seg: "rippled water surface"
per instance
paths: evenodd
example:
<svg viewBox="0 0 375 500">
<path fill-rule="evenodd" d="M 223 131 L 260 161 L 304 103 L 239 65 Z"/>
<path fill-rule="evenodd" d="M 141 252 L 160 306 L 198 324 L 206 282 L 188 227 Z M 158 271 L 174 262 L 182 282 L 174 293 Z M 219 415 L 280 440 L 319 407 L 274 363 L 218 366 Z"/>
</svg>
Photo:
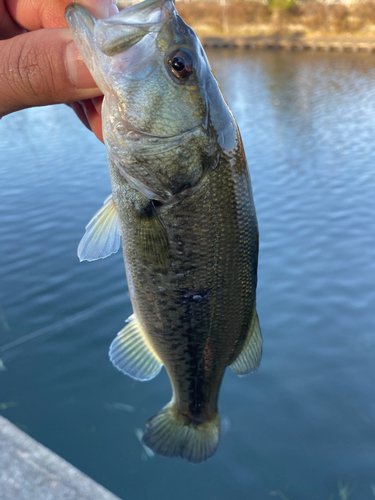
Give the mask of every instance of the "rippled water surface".
<svg viewBox="0 0 375 500">
<path fill-rule="evenodd" d="M 211 460 L 197 466 L 176 459 L 148 458 L 136 437 L 137 429 L 170 399 L 170 386 L 165 372 L 149 383 L 135 382 L 112 367 L 107 355 L 109 345 L 131 311 L 121 254 L 102 261 L 79 263 L 75 252 L 85 226 L 110 192 L 105 149 L 76 119 L 69 108 L 62 106 L 28 110 L 4 118 L 0 123 L 0 346 L 0 413 L 123 499 L 203 500 L 234 499 L 334 500 L 347 485 L 354 500 L 367 500 L 375 496 L 375 55 L 357 54 L 212 51 L 208 55 L 226 97 L 238 121 L 247 154 L 260 226 L 260 250 L 258 308 L 264 339 L 264 355 L 259 373 L 240 379 L 228 370 L 221 390 L 220 409 L 224 425 L 219 450 Z"/>
</svg>

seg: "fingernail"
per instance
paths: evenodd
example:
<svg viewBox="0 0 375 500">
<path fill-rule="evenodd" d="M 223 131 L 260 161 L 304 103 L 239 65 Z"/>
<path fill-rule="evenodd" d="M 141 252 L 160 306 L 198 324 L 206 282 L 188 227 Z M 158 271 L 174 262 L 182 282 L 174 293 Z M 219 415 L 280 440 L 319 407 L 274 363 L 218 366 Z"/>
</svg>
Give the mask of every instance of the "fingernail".
<svg viewBox="0 0 375 500">
<path fill-rule="evenodd" d="M 78 89 L 97 88 L 96 84 L 88 69 L 84 63 L 82 58 L 77 49 L 73 41 L 71 41 L 66 45 L 65 62 L 68 77 L 74 86 Z"/>
<path fill-rule="evenodd" d="M 108 17 L 110 17 L 118 13 L 119 13 L 119 11 L 116 4 L 114 0 L 113 0 L 108 7 Z"/>
<path fill-rule="evenodd" d="M 114 15 L 118 13 L 119 11 L 116 5 L 115 0 L 81 0 L 81 1 L 96 19 L 105 19 Z"/>
</svg>

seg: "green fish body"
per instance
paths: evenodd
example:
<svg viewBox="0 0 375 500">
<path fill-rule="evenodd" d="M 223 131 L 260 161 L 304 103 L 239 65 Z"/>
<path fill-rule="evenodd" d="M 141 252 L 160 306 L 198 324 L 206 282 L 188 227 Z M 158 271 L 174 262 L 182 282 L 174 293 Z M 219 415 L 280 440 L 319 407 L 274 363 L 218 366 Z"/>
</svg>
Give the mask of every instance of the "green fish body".
<svg viewBox="0 0 375 500">
<path fill-rule="evenodd" d="M 103 104 L 103 135 L 107 146 L 112 194 L 88 225 L 78 251 L 81 261 L 106 257 L 118 249 L 121 235 L 128 284 L 134 313 L 112 343 L 109 356 L 118 369 L 138 380 L 151 380 L 165 366 L 172 385 L 172 401 L 149 421 L 142 441 L 155 452 L 165 456 L 180 456 L 192 462 L 202 462 L 216 451 L 219 440 L 218 394 L 227 365 L 241 376 L 257 369 L 261 359 L 262 341 L 256 310 L 258 231 L 250 179 L 242 143 L 236 122 L 213 75 L 202 47 L 193 30 L 182 21 L 170 0 L 147 0 L 105 20 L 96 20 L 82 7 L 76 4 L 67 9 L 67 18 L 76 43 L 87 65 L 105 96 Z"/>
</svg>

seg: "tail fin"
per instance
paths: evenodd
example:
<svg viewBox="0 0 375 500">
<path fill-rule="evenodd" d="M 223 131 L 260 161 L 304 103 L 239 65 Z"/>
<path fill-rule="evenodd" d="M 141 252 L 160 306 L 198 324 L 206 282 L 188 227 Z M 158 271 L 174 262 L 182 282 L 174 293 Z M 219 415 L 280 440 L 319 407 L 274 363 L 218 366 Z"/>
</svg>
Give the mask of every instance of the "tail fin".
<svg viewBox="0 0 375 500">
<path fill-rule="evenodd" d="M 207 459 L 215 453 L 219 444 L 220 422 L 219 414 L 216 414 L 213 420 L 199 424 L 194 423 L 183 416 L 176 413 L 173 409 L 173 403 L 171 402 L 147 422 L 146 429 L 143 439 L 144 444 L 156 453 L 168 457 L 182 457 L 190 462 L 197 463 L 201 462 Z"/>
</svg>

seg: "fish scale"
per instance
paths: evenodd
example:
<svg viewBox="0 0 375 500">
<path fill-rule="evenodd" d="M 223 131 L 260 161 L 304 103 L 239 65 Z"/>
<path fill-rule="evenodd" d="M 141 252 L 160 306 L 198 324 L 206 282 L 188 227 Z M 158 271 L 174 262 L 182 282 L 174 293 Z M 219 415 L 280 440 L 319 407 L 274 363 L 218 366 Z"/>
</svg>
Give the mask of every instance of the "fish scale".
<svg viewBox="0 0 375 500">
<path fill-rule="evenodd" d="M 117 250 L 120 231 L 130 296 L 134 313 L 112 343 L 109 356 L 118 369 L 138 380 L 149 380 L 157 375 L 164 365 L 170 379 L 173 393 L 171 402 L 148 421 L 143 442 L 155 452 L 165 456 L 179 456 L 191 462 L 201 462 L 215 453 L 219 442 L 220 424 L 218 409 L 219 390 L 227 365 L 241 376 L 258 368 L 261 356 L 262 340 L 256 309 L 258 229 L 250 179 L 242 143 L 236 122 L 211 71 L 202 47 L 194 32 L 180 19 L 171 0 L 147 0 L 104 21 L 93 19 L 86 9 L 76 4 L 67 9 L 67 19 L 81 54 L 105 96 L 103 104 L 103 135 L 108 151 L 112 195 L 88 225 L 79 247 L 80 260 L 102 258 Z"/>
</svg>

